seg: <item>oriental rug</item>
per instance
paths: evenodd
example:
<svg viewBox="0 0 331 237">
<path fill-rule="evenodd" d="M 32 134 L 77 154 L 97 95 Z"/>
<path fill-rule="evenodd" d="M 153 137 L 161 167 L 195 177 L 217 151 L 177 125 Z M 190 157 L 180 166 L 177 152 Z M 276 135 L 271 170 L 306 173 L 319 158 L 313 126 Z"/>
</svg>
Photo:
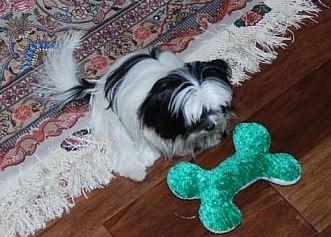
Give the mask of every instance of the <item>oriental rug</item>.
<svg viewBox="0 0 331 237">
<path fill-rule="evenodd" d="M 72 152 L 72 147 L 77 141 L 77 137 L 89 137 L 86 131 L 88 116 L 88 106 L 79 102 L 71 103 L 63 109 L 49 106 L 49 102 L 38 89 L 43 71 L 42 66 L 48 49 L 53 47 L 59 38 L 69 31 L 84 31 L 83 42 L 76 55 L 79 61 L 79 72 L 86 78 L 94 79 L 100 77 L 116 59 L 134 50 L 152 45 L 170 50 L 176 53 L 186 61 L 223 58 L 231 65 L 233 73 L 232 84 L 241 85 L 253 73 L 258 73 L 260 63 L 271 63 L 277 56 L 276 47 L 285 47 L 293 38 L 292 28 L 298 28 L 307 20 L 315 18 L 320 10 L 309 0 L 258 1 L 254 0 L 97 0 L 0 0 L 0 171 L 0 236 L 26 236 L 45 226 L 46 221 L 59 217 L 74 205 L 74 198 L 82 195 L 86 196 L 89 191 L 107 185 L 114 177 L 112 170 L 112 161 L 101 153 L 97 143 L 93 143 L 93 137 L 81 145 L 81 149 Z"/>
</svg>

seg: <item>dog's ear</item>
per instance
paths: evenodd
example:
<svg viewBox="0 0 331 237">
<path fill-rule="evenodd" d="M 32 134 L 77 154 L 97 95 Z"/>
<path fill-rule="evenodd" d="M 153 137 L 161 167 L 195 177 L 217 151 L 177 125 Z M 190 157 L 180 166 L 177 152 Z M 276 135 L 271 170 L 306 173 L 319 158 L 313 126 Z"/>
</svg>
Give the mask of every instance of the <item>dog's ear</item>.
<svg viewBox="0 0 331 237">
<path fill-rule="evenodd" d="M 224 60 L 220 59 L 216 59 L 211 61 L 206 62 L 206 64 L 219 68 L 223 68 L 228 70 L 229 69 L 229 65 Z"/>
<path fill-rule="evenodd" d="M 229 84 L 230 84 L 230 80 L 232 72 L 231 73 L 231 69 L 227 62 L 221 59 L 215 59 L 215 60 L 204 62 L 204 65 L 207 70 L 205 70 L 203 71 L 207 74 L 204 75 L 205 77 L 212 76 L 216 77 L 221 78 Z"/>
<path fill-rule="evenodd" d="M 169 75 L 161 79 L 156 82 L 141 105 L 138 111 L 138 115 L 141 121 L 142 121 L 142 125 L 152 129 L 161 137 L 164 139 L 169 139 L 174 140 L 180 135 L 184 135 L 186 130 L 185 126 L 185 122 L 183 114 L 181 110 L 177 113 L 174 114 L 169 108 L 170 102 L 176 89 L 180 87 L 182 79 L 176 75 Z"/>
<path fill-rule="evenodd" d="M 185 66 L 195 77 L 202 80 L 211 77 L 216 78 L 220 78 L 230 84 L 230 80 L 232 72 L 230 67 L 227 62 L 221 59 L 214 59 L 216 60 L 206 61 L 197 61 L 186 63 Z"/>
</svg>

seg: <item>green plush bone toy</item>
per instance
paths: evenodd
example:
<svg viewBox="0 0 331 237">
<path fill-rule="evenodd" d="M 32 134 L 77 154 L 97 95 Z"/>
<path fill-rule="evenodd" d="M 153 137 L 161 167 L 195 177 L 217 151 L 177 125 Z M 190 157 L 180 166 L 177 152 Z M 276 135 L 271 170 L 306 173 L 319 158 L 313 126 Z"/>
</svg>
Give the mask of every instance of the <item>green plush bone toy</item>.
<svg viewBox="0 0 331 237">
<path fill-rule="evenodd" d="M 233 204 L 233 198 L 238 192 L 259 179 L 263 179 L 281 185 L 288 185 L 296 183 L 301 178 L 301 168 L 298 162 L 291 155 L 284 153 L 271 154 L 269 151 L 271 140 L 269 133 L 266 128 L 257 123 L 241 123 L 235 129 L 233 133 L 233 139 L 236 151 L 235 154 L 227 159 L 218 166 L 210 170 L 205 170 L 194 164 L 187 162 L 182 162 L 171 168 L 168 174 L 167 180 L 170 190 L 178 197 L 184 199 L 201 199 L 201 204 L 199 210 L 199 216 L 202 223 L 207 229 L 215 233 L 223 233 L 228 232 L 236 227 L 240 224 L 242 217 L 241 213 L 237 206 Z"/>
</svg>

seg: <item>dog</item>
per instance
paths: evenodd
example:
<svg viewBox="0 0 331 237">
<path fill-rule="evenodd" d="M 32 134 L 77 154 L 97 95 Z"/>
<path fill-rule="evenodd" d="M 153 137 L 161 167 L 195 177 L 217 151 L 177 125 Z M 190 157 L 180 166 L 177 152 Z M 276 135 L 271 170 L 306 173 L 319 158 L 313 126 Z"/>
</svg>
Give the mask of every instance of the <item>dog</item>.
<svg viewBox="0 0 331 237">
<path fill-rule="evenodd" d="M 232 107 L 233 91 L 230 81 L 231 75 L 231 69 L 225 61 L 218 59 L 207 62 L 200 61 L 190 62 L 185 62 L 172 52 L 153 47 L 141 49 L 123 56 L 116 61 L 102 77 L 93 81 L 86 80 L 77 74 L 77 62 L 74 56 L 74 52 L 79 46 L 82 38 L 80 33 L 70 33 L 58 42 L 54 49 L 49 50 L 45 67 L 47 80 L 51 87 L 51 93 L 58 105 L 64 105 L 75 100 L 87 100 L 90 108 L 90 128 L 92 133 L 100 142 L 104 142 L 114 158 L 114 171 L 121 176 L 127 177 L 135 181 L 143 181 L 146 175 L 146 168 L 151 166 L 161 156 L 166 158 L 192 154 L 198 149 L 202 150 L 217 145 L 227 133 L 229 124 L 234 115 Z"/>
</svg>

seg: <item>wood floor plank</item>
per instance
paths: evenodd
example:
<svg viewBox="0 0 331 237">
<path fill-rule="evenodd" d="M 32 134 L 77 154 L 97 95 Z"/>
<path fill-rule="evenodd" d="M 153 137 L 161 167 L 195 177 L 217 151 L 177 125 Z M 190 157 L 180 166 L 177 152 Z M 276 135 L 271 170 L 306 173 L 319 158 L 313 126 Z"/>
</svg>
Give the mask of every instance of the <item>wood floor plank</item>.
<svg viewBox="0 0 331 237">
<path fill-rule="evenodd" d="M 311 151 L 299 158 L 303 168 L 303 174 L 302 178 L 298 184 L 290 188 L 275 187 L 300 213 L 320 232 L 324 231 L 331 223 L 331 145 L 331 136 L 330 136 L 322 142 Z"/>
<path fill-rule="evenodd" d="M 331 95 L 330 91 L 331 85 L 331 81 L 329 76 L 331 72 L 331 59 L 317 70 L 306 77 L 296 85 L 287 91 L 274 101 L 266 105 L 262 110 L 251 117 L 252 120 L 260 122 L 268 127 L 273 137 L 272 149 L 276 151 L 285 151 L 294 155 L 300 162 L 303 168 L 303 176 L 299 184 L 288 188 L 276 187 L 282 195 L 292 203 L 318 231 L 321 231 L 331 223 L 331 151 Z"/>
<path fill-rule="evenodd" d="M 137 236 L 160 236 L 164 237 L 177 236 L 188 236 L 192 237 L 203 236 L 216 236 L 204 228 L 201 224 L 198 218 L 197 213 L 199 201 L 184 201 L 177 198 L 169 191 L 165 182 L 163 182 L 143 196 L 109 221 L 105 223 L 105 227 L 116 237 Z M 263 182 L 259 182 L 244 190 L 236 197 L 235 202 L 240 208 L 243 214 L 243 222 L 238 228 L 223 236 L 274 236 L 311 237 L 316 235 L 316 231 L 270 186 Z"/>
<path fill-rule="evenodd" d="M 113 237 L 103 225 L 102 225 L 98 227 L 91 232 L 89 233 L 85 236 L 83 237 Z"/>
<path fill-rule="evenodd" d="M 324 231 L 317 236 L 319 237 L 330 237 L 331 235 L 331 225 L 329 225 L 326 229 L 322 230 Z"/>
</svg>

